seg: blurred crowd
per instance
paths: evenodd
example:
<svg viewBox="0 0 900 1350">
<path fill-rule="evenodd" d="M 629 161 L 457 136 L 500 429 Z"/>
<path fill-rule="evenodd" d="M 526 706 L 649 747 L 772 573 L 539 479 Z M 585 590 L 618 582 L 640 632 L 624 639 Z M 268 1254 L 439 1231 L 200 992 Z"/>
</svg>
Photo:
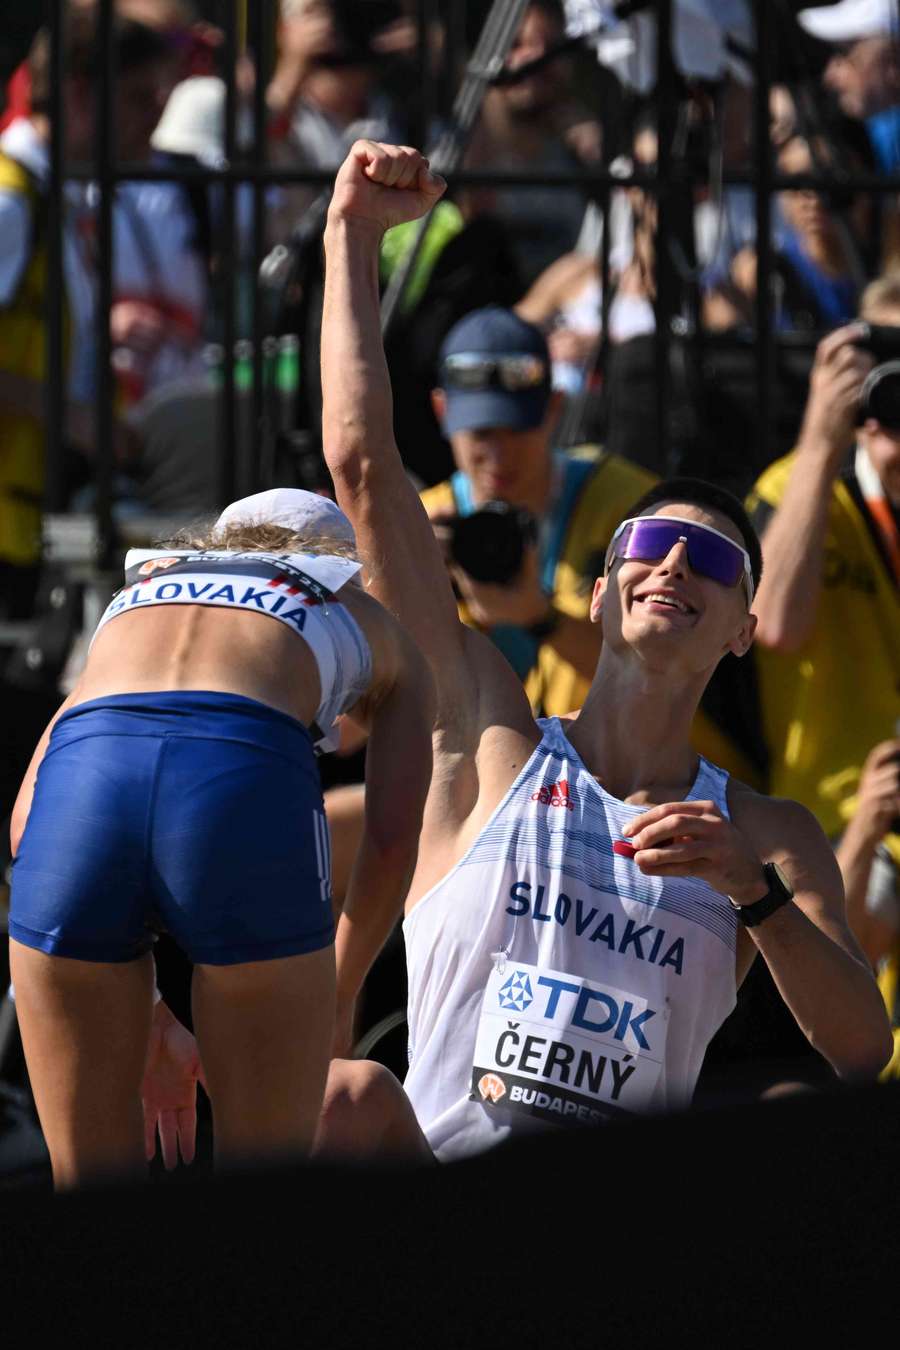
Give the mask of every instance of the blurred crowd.
<svg viewBox="0 0 900 1350">
<path fill-rule="evenodd" d="M 588 619 L 590 592 L 615 527 L 655 479 L 675 471 L 714 480 L 747 498 L 763 544 L 755 651 L 723 660 L 696 723 L 696 749 L 758 788 L 805 803 L 833 842 L 845 881 L 849 917 L 900 1026 L 900 200 L 877 180 L 900 169 L 900 18 L 895 0 L 845 0 L 813 9 L 772 6 L 784 26 L 769 105 L 774 171 L 801 179 L 771 197 L 770 316 L 777 337 L 766 425 L 761 425 L 756 382 L 757 261 L 753 87 L 745 56 L 726 57 L 715 74 L 680 71 L 676 126 L 660 128 L 654 89 L 592 50 L 565 44 L 577 5 L 531 0 L 506 60 L 507 79 L 488 88 L 461 166 L 481 173 L 438 205 L 387 341 L 398 444 L 448 556 L 464 619 L 487 632 L 520 674 L 537 714 L 565 714 L 579 707 L 598 659 L 598 630 Z M 282 0 L 271 52 L 242 45 L 237 65 L 236 162 L 320 173 L 320 181 L 265 183 L 263 239 L 254 238 L 254 187 L 236 188 L 233 246 L 226 246 L 228 193 L 180 173 L 225 164 L 226 88 L 218 7 L 184 0 L 118 0 L 115 17 L 114 143 L 118 162 L 160 169 L 160 179 L 123 181 L 114 189 L 111 332 L 114 377 L 115 515 L 121 521 L 210 514 L 218 503 L 223 363 L 233 359 L 244 467 L 259 476 L 328 490 L 317 445 L 322 186 L 357 137 L 433 146 L 451 124 L 452 101 L 488 5 L 434 4 L 429 31 L 417 30 L 418 5 L 400 0 Z M 15 688 L 58 698 L 67 650 L 28 668 L 17 647 L 19 630 L 40 631 L 50 604 L 42 547 L 51 83 L 49 35 L 40 31 L 9 80 L 0 129 L 0 600 L 13 752 L 0 813 L 8 811 L 26 743 Z M 61 103 L 66 165 L 88 169 L 65 182 L 63 247 L 64 491 L 71 512 L 91 510 L 97 373 L 98 191 L 88 171 L 95 153 L 98 51 L 93 0 L 69 0 Z M 347 743 L 329 794 L 337 896 L 347 882 L 360 820 L 360 748 Z M 738 1034 L 725 1028 L 716 1061 L 789 1058 L 800 1052 L 776 1018 L 749 1011 Z M 667 419 L 657 413 L 657 272 L 664 249 L 671 282 Z M 629 185 L 505 186 L 491 174 L 558 175 L 602 166 Z M 259 286 L 265 326 L 263 428 L 251 420 L 253 287 Z M 369 1023 L 403 1004 L 402 964 L 387 951 L 365 1015 Z M 663 129 L 672 162 L 688 169 L 670 190 L 661 240 L 653 181 Z M 414 232 L 399 226 L 382 248 L 382 283 L 407 264 Z M 650 40 L 638 17 L 608 34 L 634 55 Z M 225 353 L 222 300 L 234 286 L 238 347 Z M 265 70 L 265 128 L 253 126 L 254 88 Z M 791 1061 L 791 1076 L 815 1080 L 815 1067 Z"/>
</svg>

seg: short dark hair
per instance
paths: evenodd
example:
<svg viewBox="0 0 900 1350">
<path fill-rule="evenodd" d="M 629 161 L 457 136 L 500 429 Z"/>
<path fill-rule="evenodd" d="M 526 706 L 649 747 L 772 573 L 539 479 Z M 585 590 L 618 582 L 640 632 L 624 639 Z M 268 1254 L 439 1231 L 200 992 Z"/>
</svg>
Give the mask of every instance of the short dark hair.
<svg viewBox="0 0 900 1350">
<path fill-rule="evenodd" d="M 676 501 L 719 512 L 731 521 L 739 531 L 750 560 L 755 592 L 758 588 L 763 566 L 759 537 L 747 512 L 739 499 L 726 489 L 703 480 L 687 477 L 674 477 L 661 481 L 648 490 L 628 511 L 628 518 L 639 516 L 663 502 Z"/>
</svg>

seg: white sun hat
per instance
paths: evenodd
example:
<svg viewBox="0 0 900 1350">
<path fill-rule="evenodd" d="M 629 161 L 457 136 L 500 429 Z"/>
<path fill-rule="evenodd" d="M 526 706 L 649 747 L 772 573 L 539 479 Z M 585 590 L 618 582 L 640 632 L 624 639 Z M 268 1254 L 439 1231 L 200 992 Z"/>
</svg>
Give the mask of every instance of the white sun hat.
<svg viewBox="0 0 900 1350">
<path fill-rule="evenodd" d="M 824 41 L 834 43 L 855 42 L 869 37 L 890 36 L 900 36 L 899 9 L 898 0 L 839 0 L 838 3 L 805 9 L 797 13 L 798 22 L 810 34 Z"/>
<path fill-rule="evenodd" d="M 224 158 L 225 114 L 225 85 L 221 79 L 211 76 L 198 76 L 184 79 L 172 90 L 158 124 L 151 137 L 151 144 L 156 151 L 193 156 L 209 167 L 218 167 Z"/>
<path fill-rule="evenodd" d="M 215 524 L 216 530 L 228 526 L 270 524 L 282 526 L 303 535 L 335 539 L 355 545 L 355 534 L 348 518 L 333 501 L 326 497 L 305 490 L 292 488 L 276 488 L 248 496 L 231 504 L 222 511 Z"/>
</svg>

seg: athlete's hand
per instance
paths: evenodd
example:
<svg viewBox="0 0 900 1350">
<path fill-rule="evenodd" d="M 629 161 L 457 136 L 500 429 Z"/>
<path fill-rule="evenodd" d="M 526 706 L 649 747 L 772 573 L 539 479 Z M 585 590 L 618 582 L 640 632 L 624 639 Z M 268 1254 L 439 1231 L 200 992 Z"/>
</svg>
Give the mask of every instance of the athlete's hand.
<svg viewBox="0 0 900 1350">
<path fill-rule="evenodd" d="M 354 144 L 337 174 L 328 218 L 366 222 L 383 230 L 425 215 L 438 201 L 446 189 L 445 179 L 430 170 L 428 162 L 416 149 L 359 139 Z"/>
<path fill-rule="evenodd" d="M 155 1156 L 158 1130 L 165 1169 L 170 1171 L 177 1166 L 179 1153 L 183 1162 L 188 1165 L 194 1160 L 196 1135 L 196 1086 L 198 1081 L 205 1084 L 196 1042 L 193 1036 L 174 1016 L 161 1000 L 154 1008 L 150 1039 L 141 1090 L 144 1116 L 145 1152 L 148 1162 Z"/>
<path fill-rule="evenodd" d="M 694 876 L 706 881 L 713 889 L 732 898 L 739 904 L 751 904 L 763 897 L 767 889 L 762 861 L 746 837 L 725 817 L 712 801 L 685 801 L 655 806 L 627 824 L 621 832 L 635 847 L 634 862 L 643 873 L 650 876 Z"/>
</svg>

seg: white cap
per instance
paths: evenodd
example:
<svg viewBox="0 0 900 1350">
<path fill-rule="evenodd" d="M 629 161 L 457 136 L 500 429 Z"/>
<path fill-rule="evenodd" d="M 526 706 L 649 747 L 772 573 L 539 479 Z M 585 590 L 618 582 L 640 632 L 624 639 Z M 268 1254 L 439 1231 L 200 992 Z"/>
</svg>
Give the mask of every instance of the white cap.
<svg viewBox="0 0 900 1350">
<path fill-rule="evenodd" d="M 318 494 L 295 488 L 275 488 L 239 500 L 226 507 L 215 523 L 215 529 L 236 525 L 272 524 L 285 527 L 302 535 L 323 537 L 355 544 L 355 535 L 349 519 L 332 500 Z"/>
<path fill-rule="evenodd" d="M 176 154 L 192 155 L 207 165 L 214 166 L 222 161 L 224 154 L 225 87 L 223 81 L 215 76 L 187 78 L 176 85 L 169 97 L 159 122 L 151 137 L 151 144 L 155 150 Z"/>
<path fill-rule="evenodd" d="M 799 12 L 797 16 L 799 24 L 813 36 L 825 41 L 834 43 L 855 42 L 869 37 L 888 36 L 900 37 L 900 26 L 898 22 L 898 0 L 839 0 L 838 3 L 806 9 Z"/>
</svg>

